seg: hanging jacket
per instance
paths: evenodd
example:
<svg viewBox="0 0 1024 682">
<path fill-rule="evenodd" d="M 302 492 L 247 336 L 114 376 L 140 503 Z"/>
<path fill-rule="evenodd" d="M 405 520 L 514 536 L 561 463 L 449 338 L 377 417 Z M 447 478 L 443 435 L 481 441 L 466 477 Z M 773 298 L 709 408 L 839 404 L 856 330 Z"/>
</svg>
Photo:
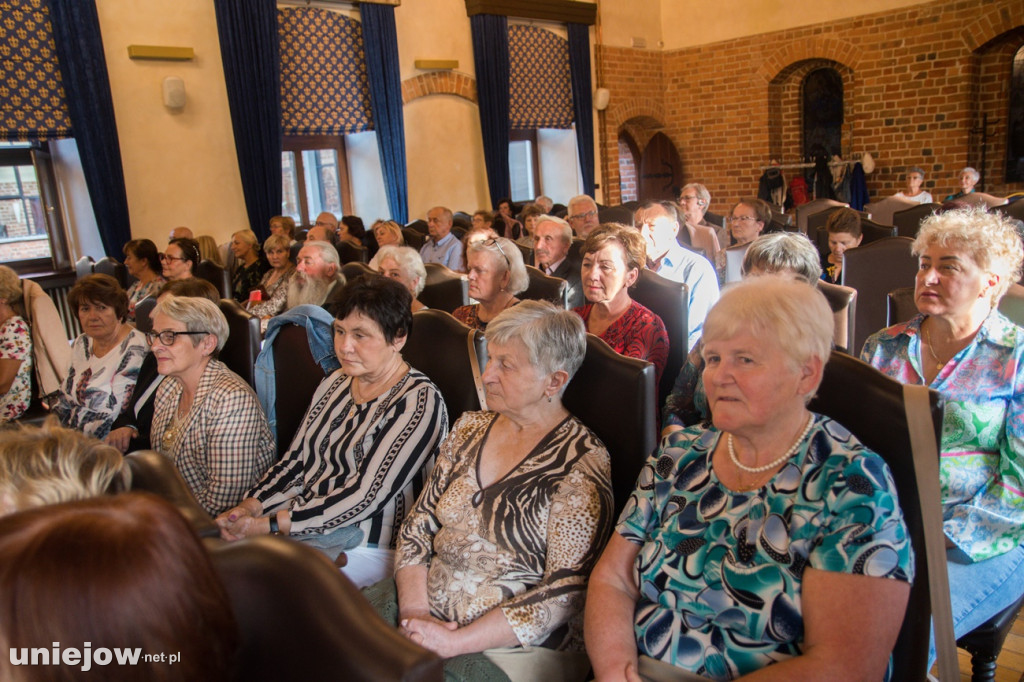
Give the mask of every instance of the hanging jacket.
<svg viewBox="0 0 1024 682">
<path fill-rule="evenodd" d="M 863 210 L 863 207 L 870 201 L 866 182 L 866 176 L 862 164 L 858 161 L 854 166 L 850 176 L 849 192 L 850 196 L 849 202 L 850 206 L 856 210 Z"/>
</svg>

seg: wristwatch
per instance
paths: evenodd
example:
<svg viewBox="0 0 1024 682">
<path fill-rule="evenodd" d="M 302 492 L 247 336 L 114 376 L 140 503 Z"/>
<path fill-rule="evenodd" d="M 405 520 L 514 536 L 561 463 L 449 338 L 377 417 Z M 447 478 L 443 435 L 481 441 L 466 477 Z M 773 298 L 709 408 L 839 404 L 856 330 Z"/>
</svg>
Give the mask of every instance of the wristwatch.
<svg viewBox="0 0 1024 682">
<path fill-rule="evenodd" d="M 269 516 L 270 535 L 281 536 L 283 535 L 280 529 L 276 512 Z"/>
</svg>

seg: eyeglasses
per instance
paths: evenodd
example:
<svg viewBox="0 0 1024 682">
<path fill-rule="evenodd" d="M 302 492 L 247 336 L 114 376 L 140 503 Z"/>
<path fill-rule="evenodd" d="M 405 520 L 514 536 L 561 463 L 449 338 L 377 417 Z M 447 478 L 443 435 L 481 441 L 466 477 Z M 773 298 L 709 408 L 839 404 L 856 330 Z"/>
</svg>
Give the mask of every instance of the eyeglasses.
<svg viewBox="0 0 1024 682">
<path fill-rule="evenodd" d="M 337 229 L 333 224 L 325 221 L 318 221 L 313 224 L 317 227 L 327 227 L 335 229 Z"/>
<path fill-rule="evenodd" d="M 189 260 L 189 259 L 182 257 L 177 257 L 171 256 L 167 254 L 161 253 L 159 256 L 161 261 L 181 261 L 183 262 Z"/>
<path fill-rule="evenodd" d="M 683 195 L 679 198 L 681 202 L 686 202 L 695 201 L 699 200 L 699 197 L 694 195 Z"/>
<path fill-rule="evenodd" d="M 508 257 L 504 252 L 498 240 L 494 238 L 492 238 L 485 241 L 481 242 L 481 245 L 486 247 L 495 246 L 506 262 L 507 269 L 511 269 L 510 261 Z"/>
<path fill-rule="evenodd" d="M 166 330 L 159 332 L 146 332 L 145 335 L 147 342 L 151 347 L 159 338 L 160 343 L 165 346 L 170 346 L 174 344 L 178 336 L 183 335 L 204 335 L 210 333 L 205 331 L 186 331 L 182 332 Z"/>
<path fill-rule="evenodd" d="M 757 221 L 757 218 L 749 216 L 733 216 L 725 219 L 731 223 L 735 223 L 753 221 Z"/>
<path fill-rule="evenodd" d="M 580 220 L 588 218 L 597 215 L 598 211 L 596 210 L 591 210 L 584 213 L 576 214 L 568 216 L 567 220 L 571 221 L 576 220 Z"/>
</svg>

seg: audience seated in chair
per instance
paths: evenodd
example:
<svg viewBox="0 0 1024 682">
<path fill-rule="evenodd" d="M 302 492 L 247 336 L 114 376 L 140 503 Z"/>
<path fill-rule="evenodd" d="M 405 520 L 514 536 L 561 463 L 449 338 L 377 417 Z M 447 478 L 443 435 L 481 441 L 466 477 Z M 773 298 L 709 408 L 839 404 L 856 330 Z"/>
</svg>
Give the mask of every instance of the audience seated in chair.
<svg viewBox="0 0 1024 682">
<path fill-rule="evenodd" d="M 299 305 L 324 305 L 345 283 L 337 251 L 330 243 L 317 240 L 307 240 L 300 250 L 295 274 L 289 283 L 286 301 L 286 310 Z"/>
<path fill-rule="evenodd" d="M 534 235 L 534 260 L 533 265 L 549 276 L 561 278 L 567 282 L 568 288 L 567 299 L 570 308 L 582 306 L 585 301 L 580 276 L 581 257 L 578 251 L 571 248 L 574 243 L 572 227 L 565 220 L 549 215 L 538 217 Z"/>
</svg>

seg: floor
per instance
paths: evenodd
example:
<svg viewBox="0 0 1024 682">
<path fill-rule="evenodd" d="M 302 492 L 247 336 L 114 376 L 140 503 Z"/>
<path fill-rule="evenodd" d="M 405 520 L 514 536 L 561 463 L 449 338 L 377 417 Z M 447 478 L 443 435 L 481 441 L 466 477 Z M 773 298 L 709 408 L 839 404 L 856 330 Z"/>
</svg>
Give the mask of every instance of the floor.
<svg viewBox="0 0 1024 682">
<path fill-rule="evenodd" d="M 1024 682 L 1024 610 L 1022 610 L 1005 642 L 1002 650 L 997 660 L 996 682 Z M 971 678 L 970 673 L 971 669 L 970 656 L 964 650 L 958 650 L 959 664 L 961 676 L 961 682 L 970 682 Z M 937 671 L 933 671 L 937 675 Z"/>
</svg>

